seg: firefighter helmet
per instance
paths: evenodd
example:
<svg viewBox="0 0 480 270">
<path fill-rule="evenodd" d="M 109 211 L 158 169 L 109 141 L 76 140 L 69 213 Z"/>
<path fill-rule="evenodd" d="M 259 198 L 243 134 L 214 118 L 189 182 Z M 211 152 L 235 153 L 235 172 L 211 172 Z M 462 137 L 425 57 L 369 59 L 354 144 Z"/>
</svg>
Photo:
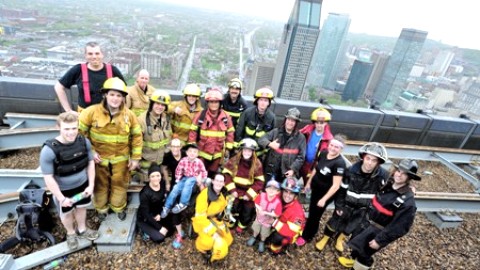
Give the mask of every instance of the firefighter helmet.
<svg viewBox="0 0 480 270">
<path fill-rule="evenodd" d="M 154 102 L 166 105 L 169 105 L 171 98 L 169 94 L 164 90 L 157 90 L 151 95 L 150 100 Z"/>
<path fill-rule="evenodd" d="M 241 89 L 239 90 L 243 89 L 243 85 L 242 81 L 238 78 L 233 78 L 235 79 L 230 80 L 228 84 L 228 88 L 232 88 Z"/>
<path fill-rule="evenodd" d="M 183 91 L 183 95 L 185 96 L 190 95 L 188 96 L 193 96 L 200 97 L 201 95 L 201 91 L 200 87 L 196 84 L 187 84 Z"/>
<path fill-rule="evenodd" d="M 270 99 L 270 100 L 274 98 L 273 97 L 274 95 L 272 90 L 268 88 L 264 87 L 259 89 L 255 92 L 255 99 L 262 98 L 262 97 Z"/>
<path fill-rule="evenodd" d="M 210 260 L 212 262 L 219 260 L 220 260 L 226 257 L 228 253 L 228 245 L 226 241 L 221 237 L 218 237 L 214 239 L 214 240 L 212 252 Z"/>
<path fill-rule="evenodd" d="M 127 89 L 126 85 L 124 81 L 117 77 L 113 77 L 106 80 L 103 85 L 102 92 L 106 93 L 107 92 L 110 90 L 115 90 L 121 93 L 125 96 L 128 95 Z"/>
<path fill-rule="evenodd" d="M 330 121 L 331 119 L 331 115 L 329 111 L 323 108 L 318 108 L 314 110 L 311 115 L 311 119 L 313 122 L 320 121 Z"/>
<path fill-rule="evenodd" d="M 250 138 L 245 138 L 240 141 L 239 147 L 243 149 L 250 149 L 254 151 L 256 151 L 258 149 L 258 145 L 256 141 Z"/>
<path fill-rule="evenodd" d="M 215 88 L 211 88 L 205 95 L 205 101 L 209 102 L 210 101 L 222 101 L 223 99 L 223 95 L 219 88 L 213 87 Z"/>
<path fill-rule="evenodd" d="M 301 188 L 299 184 L 298 183 L 297 179 L 296 179 L 292 177 L 287 177 L 283 182 L 281 186 L 282 189 L 291 191 L 292 192 L 297 194 L 300 193 Z"/>
<path fill-rule="evenodd" d="M 379 159 L 379 163 L 381 164 L 385 163 L 388 158 L 386 149 L 385 148 L 382 144 L 375 142 L 369 142 L 361 147 L 358 152 L 359 156 L 363 159 L 364 155 L 367 154 L 373 155 Z"/>
<path fill-rule="evenodd" d="M 299 110 L 295 107 L 294 108 L 290 108 L 285 115 L 285 118 L 288 118 L 293 119 L 297 121 L 301 121 L 301 114 Z"/>
<path fill-rule="evenodd" d="M 416 180 L 420 182 L 421 178 L 418 174 L 417 176 L 418 166 L 416 162 L 416 161 L 409 159 L 402 159 L 398 165 L 395 165 L 396 168 L 406 173 L 410 179 Z"/>
</svg>

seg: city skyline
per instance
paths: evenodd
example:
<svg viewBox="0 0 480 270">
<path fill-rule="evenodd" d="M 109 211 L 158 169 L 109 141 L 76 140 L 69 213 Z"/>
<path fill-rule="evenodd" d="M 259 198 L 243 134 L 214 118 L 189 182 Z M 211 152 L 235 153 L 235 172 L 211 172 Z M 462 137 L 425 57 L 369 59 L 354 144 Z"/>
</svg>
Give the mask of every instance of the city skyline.
<svg viewBox="0 0 480 270">
<path fill-rule="evenodd" d="M 324 0 L 322 6 L 321 18 L 322 24 L 327 17 L 328 13 L 348 13 L 352 21 L 350 28 L 350 33 L 362 33 L 381 36 L 397 37 L 403 28 L 412 28 L 429 32 L 428 38 L 448 45 L 471 49 L 480 50 L 480 39 L 473 35 L 475 27 L 479 21 L 474 1 L 458 0 L 453 8 L 452 2 L 428 0 L 416 1 L 412 0 L 396 1 L 368 0 L 361 1 L 355 0 Z M 240 14 L 260 17 L 285 23 L 288 19 L 295 0 L 284 0 L 280 1 L 270 0 L 255 1 L 251 0 L 232 0 L 228 1 L 214 0 L 197 1 L 193 0 L 151 0 L 149 1 L 166 2 L 181 5 L 231 12 L 233 14 Z"/>
</svg>

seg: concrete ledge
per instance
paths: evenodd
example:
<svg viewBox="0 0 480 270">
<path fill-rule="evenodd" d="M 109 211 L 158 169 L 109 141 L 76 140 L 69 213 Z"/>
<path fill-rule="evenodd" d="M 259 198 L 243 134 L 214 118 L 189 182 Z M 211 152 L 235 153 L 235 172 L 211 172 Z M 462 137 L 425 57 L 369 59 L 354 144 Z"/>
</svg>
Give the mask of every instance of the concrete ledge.
<svg viewBox="0 0 480 270">
<path fill-rule="evenodd" d="M 135 231 L 137 210 L 138 209 L 130 208 L 127 211 L 127 216 L 124 221 L 120 221 L 115 213 L 108 215 L 105 221 L 102 222 L 99 229 L 100 237 L 93 242 L 96 244 L 98 252 L 114 252 L 121 253 L 130 252 L 133 247 Z"/>
</svg>

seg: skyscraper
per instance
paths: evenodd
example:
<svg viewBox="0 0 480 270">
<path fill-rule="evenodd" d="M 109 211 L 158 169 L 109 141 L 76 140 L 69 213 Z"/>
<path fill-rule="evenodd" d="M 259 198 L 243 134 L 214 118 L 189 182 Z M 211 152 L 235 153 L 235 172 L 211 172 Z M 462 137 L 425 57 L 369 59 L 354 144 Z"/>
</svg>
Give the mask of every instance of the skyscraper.
<svg viewBox="0 0 480 270">
<path fill-rule="evenodd" d="M 329 13 L 322 27 L 311 63 L 307 79 L 306 88 L 313 87 L 317 89 L 322 87 L 328 89 L 334 89 L 338 74 L 345 56 L 347 49 L 346 38 L 348 33 L 351 20 L 348 14 Z"/>
<path fill-rule="evenodd" d="M 393 51 L 387 64 L 385 70 L 379 83 L 373 94 L 373 99 L 375 103 L 380 105 L 385 108 L 393 108 L 398 98 L 402 92 L 407 82 L 408 77 L 412 68 L 420 55 L 422 48 L 427 36 L 428 32 L 412 29 L 403 28 L 401 34 L 397 41 Z"/>
<path fill-rule="evenodd" d="M 349 101 L 347 100 L 357 101 L 359 96 L 363 93 L 369 80 L 373 67 L 373 63 L 365 61 L 355 60 L 353 65 L 347 82 L 342 95 L 342 101 Z"/>
<path fill-rule="evenodd" d="M 319 32 L 322 0 L 296 0 L 288 22 L 285 26 L 280 43 L 274 76 L 273 75 L 272 87 L 277 97 L 294 100 L 298 100 L 305 99 L 307 95 L 303 90 L 308 70 L 318 36 Z"/>
<path fill-rule="evenodd" d="M 246 92 L 241 94 L 246 95 L 254 95 L 255 91 L 260 88 L 267 86 L 271 86 L 274 72 L 275 68 L 275 63 L 258 62 L 254 62 L 253 68 L 249 84 Z"/>
</svg>

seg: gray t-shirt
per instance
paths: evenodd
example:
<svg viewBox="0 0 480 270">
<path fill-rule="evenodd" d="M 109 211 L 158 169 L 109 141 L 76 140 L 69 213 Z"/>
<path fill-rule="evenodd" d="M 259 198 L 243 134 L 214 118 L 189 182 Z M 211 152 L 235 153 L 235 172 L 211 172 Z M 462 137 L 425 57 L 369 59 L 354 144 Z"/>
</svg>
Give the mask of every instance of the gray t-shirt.
<svg viewBox="0 0 480 270">
<path fill-rule="evenodd" d="M 84 184 L 88 180 L 87 171 L 88 165 L 84 170 L 67 176 L 62 176 L 54 175 L 54 178 L 59 186 L 60 190 L 68 190 L 76 188 Z M 40 153 L 40 167 L 43 175 L 47 175 L 54 174 L 54 163 L 56 156 L 53 150 L 48 146 L 44 146 Z M 93 160 L 93 154 L 91 150 L 91 144 L 89 140 L 85 137 L 86 146 L 88 154 L 88 159 L 89 161 Z"/>
</svg>

